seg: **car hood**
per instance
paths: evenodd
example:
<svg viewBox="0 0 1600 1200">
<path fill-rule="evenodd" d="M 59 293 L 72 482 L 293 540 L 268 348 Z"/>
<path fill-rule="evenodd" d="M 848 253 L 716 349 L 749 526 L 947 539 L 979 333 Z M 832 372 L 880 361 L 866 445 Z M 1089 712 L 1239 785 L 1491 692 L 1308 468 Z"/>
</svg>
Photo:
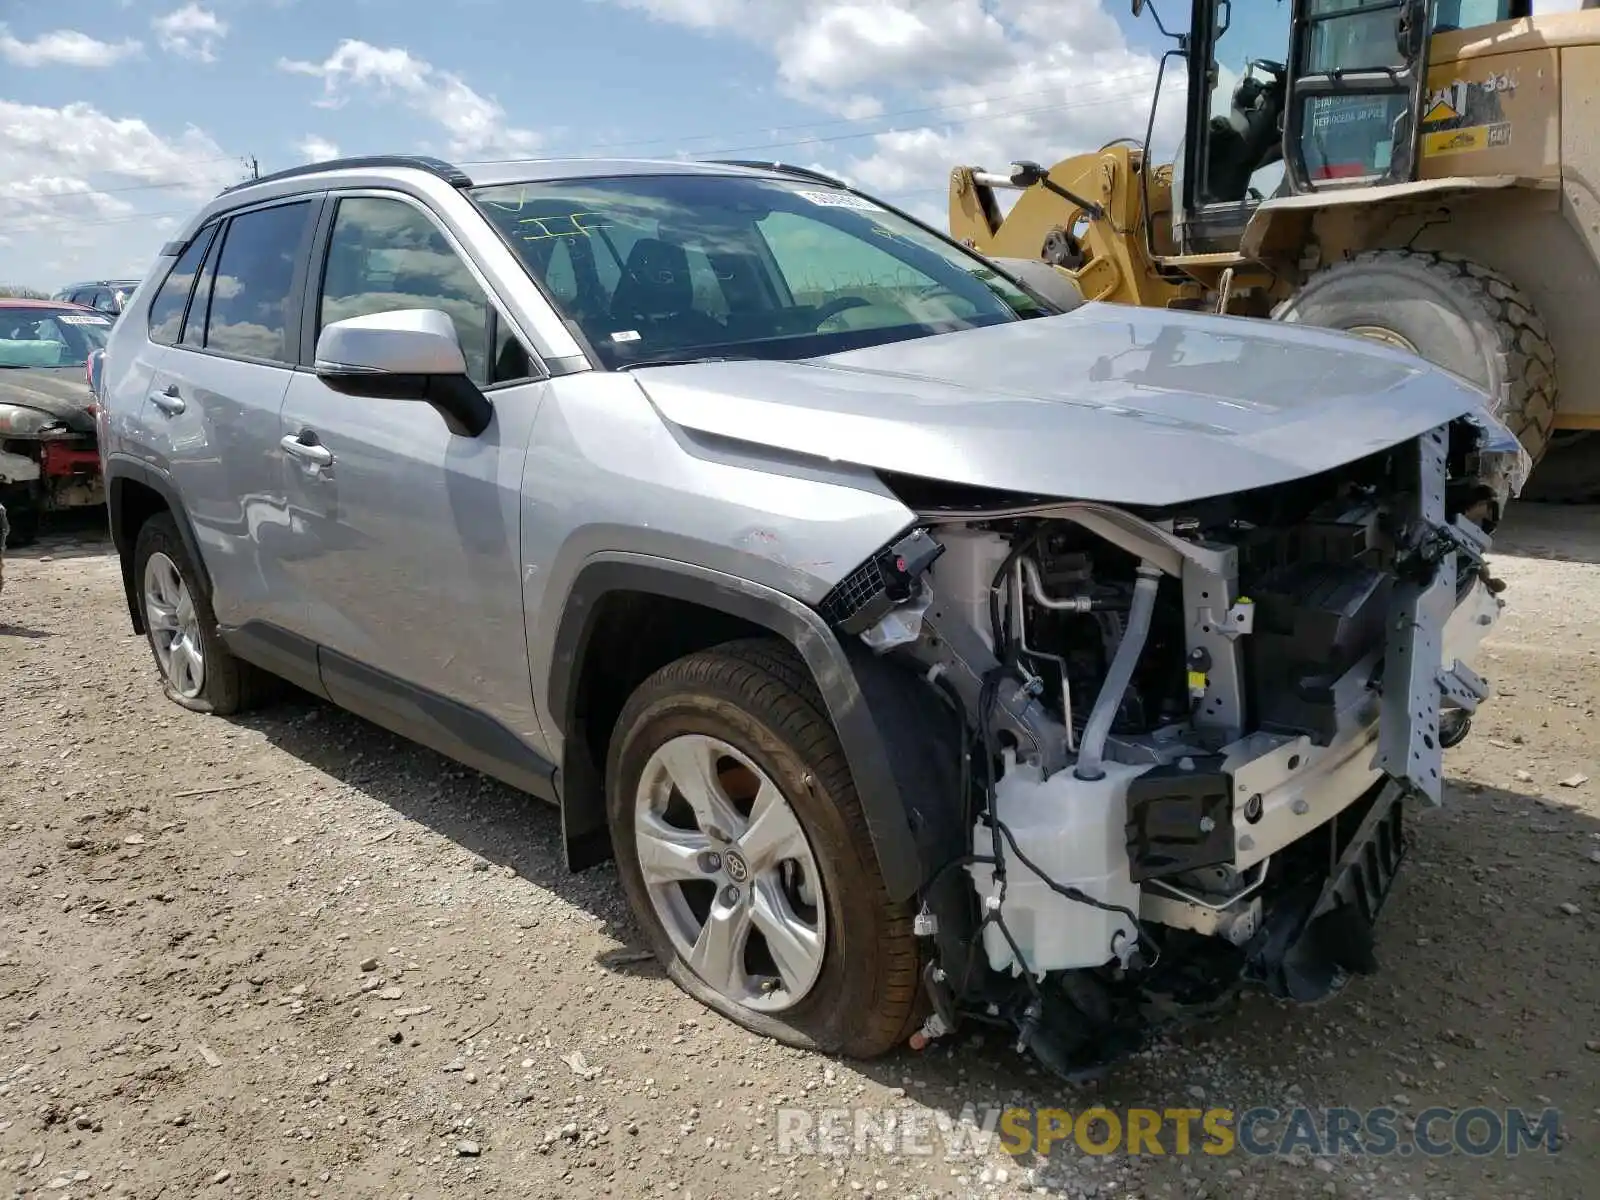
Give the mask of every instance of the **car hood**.
<svg viewBox="0 0 1600 1200">
<path fill-rule="evenodd" d="M 41 410 L 59 419 L 75 432 L 92 433 L 96 427 L 93 413 L 88 409 L 94 400 L 87 383 L 84 366 L 48 368 L 0 368 L 0 404 L 12 404 Z"/>
<path fill-rule="evenodd" d="M 712 362 L 636 369 L 636 378 L 664 418 L 688 430 L 901 474 L 1038 496 L 1157 506 L 1201 499 L 1313 475 L 1382 450 L 1464 414 L 1487 412 L 1487 396 L 1465 380 L 1404 353 L 1352 335 L 1251 320 L 1091 303 L 1067 314 L 937 335 L 804 360 Z"/>
</svg>

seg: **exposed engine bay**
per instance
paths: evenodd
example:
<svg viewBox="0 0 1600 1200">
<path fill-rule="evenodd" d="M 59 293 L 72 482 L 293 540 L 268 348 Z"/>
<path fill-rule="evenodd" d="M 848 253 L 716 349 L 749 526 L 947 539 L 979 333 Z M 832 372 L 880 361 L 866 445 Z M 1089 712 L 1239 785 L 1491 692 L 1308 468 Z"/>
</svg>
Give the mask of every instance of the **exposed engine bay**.
<svg viewBox="0 0 1600 1200">
<path fill-rule="evenodd" d="M 1504 606 L 1484 558 L 1501 506 L 1520 486 L 1526 462 L 1519 448 L 1466 418 L 1331 473 L 1157 511 L 957 492 L 900 481 L 919 523 L 833 590 L 822 609 L 836 627 L 935 686 L 965 733 L 959 783 L 969 846 L 928 880 L 916 929 L 929 948 L 925 980 L 934 1014 L 912 1042 L 921 1045 L 969 1020 L 1003 1024 L 1047 1067 L 1070 1077 L 1120 1057 L 1166 1020 L 1205 1011 L 1250 984 L 1287 999 L 1315 1000 L 1374 967 L 1373 926 L 1405 851 L 1402 802 L 1442 803 L 1443 750 L 1462 740 L 1488 688 L 1464 662 Z"/>
</svg>

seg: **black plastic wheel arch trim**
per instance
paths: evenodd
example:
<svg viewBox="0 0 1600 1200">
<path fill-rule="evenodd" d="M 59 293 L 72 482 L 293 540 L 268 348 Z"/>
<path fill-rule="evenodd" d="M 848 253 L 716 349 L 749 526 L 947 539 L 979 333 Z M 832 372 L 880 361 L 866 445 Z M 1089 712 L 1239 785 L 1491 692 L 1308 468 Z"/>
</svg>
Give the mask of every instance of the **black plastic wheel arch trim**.
<svg viewBox="0 0 1600 1200">
<path fill-rule="evenodd" d="M 553 641 L 547 706 L 565 741 L 576 723 L 577 672 L 585 659 L 599 602 L 611 591 L 639 592 L 701 605 L 764 627 L 793 646 L 808 666 L 839 737 L 866 818 L 879 868 L 891 900 L 901 901 L 917 893 L 925 874 L 901 789 L 892 766 L 888 744 L 865 697 L 848 654 L 821 616 L 803 603 L 776 590 L 708 569 L 642 554 L 619 554 L 591 560 L 574 579 Z M 563 788 L 564 821 L 569 796 Z M 571 779 L 565 762 L 561 776 Z"/>
<path fill-rule="evenodd" d="M 134 632 L 145 634 L 134 578 L 133 547 L 124 518 L 124 491 L 130 482 L 146 487 L 160 496 L 174 521 L 180 538 L 200 577 L 199 583 L 210 596 L 212 583 L 190 520 L 174 486 L 166 475 L 147 464 L 120 456 L 111 456 L 105 464 L 104 473 L 109 525 L 113 545 L 119 557 L 127 604 Z"/>
</svg>

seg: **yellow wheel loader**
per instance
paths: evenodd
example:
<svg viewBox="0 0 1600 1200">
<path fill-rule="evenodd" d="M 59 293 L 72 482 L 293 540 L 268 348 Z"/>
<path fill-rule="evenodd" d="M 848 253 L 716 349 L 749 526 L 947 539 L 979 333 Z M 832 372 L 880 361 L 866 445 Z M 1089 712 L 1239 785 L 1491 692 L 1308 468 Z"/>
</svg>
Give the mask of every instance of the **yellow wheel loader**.
<svg viewBox="0 0 1600 1200">
<path fill-rule="evenodd" d="M 1050 262 L 1089 300 L 1196 309 L 1330 327 L 1372 337 L 1420 355 L 1480 384 L 1539 464 L 1523 496 L 1551 500 L 1600 501 L 1600 408 L 1600 9 L 1535 15 L 1528 0 L 1237 0 L 1194 0 L 1187 33 L 1169 33 L 1153 3 L 1132 0 L 1168 41 L 1143 139 L 1126 138 L 1046 168 L 1024 160 L 999 173 L 966 166 L 953 169 L 949 194 L 951 234 L 987 256 Z M 1171 164 L 1148 162 L 1161 88 L 1174 58 L 1187 64 L 1185 135 Z M 1003 216 L 996 190 L 1016 193 Z"/>
</svg>

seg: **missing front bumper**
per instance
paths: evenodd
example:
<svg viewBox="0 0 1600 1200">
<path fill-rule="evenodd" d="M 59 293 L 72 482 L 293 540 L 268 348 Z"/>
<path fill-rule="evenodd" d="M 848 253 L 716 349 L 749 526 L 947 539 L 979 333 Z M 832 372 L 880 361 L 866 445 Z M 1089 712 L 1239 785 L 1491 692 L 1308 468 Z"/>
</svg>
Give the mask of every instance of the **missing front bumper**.
<svg viewBox="0 0 1600 1200">
<path fill-rule="evenodd" d="M 1310 1003 L 1337 989 L 1350 974 L 1370 974 L 1376 970 L 1375 935 L 1377 920 L 1408 850 L 1404 822 L 1404 788 L 1388 779 L 1329 826 L 1325 834 L 1337 855 L 1327 875 L 1294 885 L 1267 914 L 1260 931 L 1247 947 L 1245 977 L 1279 998 Z"/>
</svg>

